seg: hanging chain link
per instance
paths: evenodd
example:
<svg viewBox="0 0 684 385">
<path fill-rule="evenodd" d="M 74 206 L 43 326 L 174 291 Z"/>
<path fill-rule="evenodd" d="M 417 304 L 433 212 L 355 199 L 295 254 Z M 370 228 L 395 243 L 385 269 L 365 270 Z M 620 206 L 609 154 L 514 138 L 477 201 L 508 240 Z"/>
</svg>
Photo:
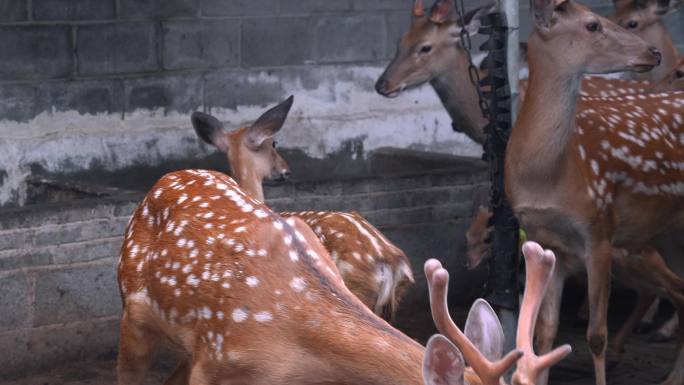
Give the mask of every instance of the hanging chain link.
<svg viewBox="0 0 684 385">
<path fill-rule="evenodd" d="M 459 5 L 457 9 L 458 16 L 462 27 L 460 34 L 461 42 L 464 48 L 469 63 L 469 67 L 468 69 L 471 82 L 475 88 L 479 99 L 479 104 L 483 117 L 491 122 L 491 118 L 489 112 L 489 105 L 483 96 L 481 88 L 481 81 L 478 69 L 473 63 L 471 51 L 472 45 L 470 34 L 466 26 L 465 17 L 465 9 L 463 0 L 459 0 Z"/>
</svg>

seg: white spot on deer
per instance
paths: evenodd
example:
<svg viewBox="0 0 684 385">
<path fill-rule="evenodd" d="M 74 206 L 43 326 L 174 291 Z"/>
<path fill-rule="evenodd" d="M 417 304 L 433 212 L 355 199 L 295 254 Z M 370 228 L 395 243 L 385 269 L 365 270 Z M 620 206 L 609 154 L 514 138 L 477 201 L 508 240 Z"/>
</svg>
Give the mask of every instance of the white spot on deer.
<svg viewBox="0 0 684 385">
<path fill-rule="evenodd" d="M 200 279 L 195 276 L 194 274 L 191 274 L 187 277 L 186 282 L 187 284 L 191 286 L 195 287 L 199 286 L 200 282 Z"/>
<path fill-rule="evenodd" d="M 267 251 L 264 249 L 260 249 L 257 251 L 257 255 L 262 257 L 266 257 L 267 255 Z"/>
<path fill-rule="evenodd" d="M 319 260 L 320 258 L 318 254 L 315 251 L 311 250 L 307 250 L 307 252 L 306 252 L 308 256 L 315 260 Z"/>
<path fill-rule="evenodd" d="M 178 239 L 177 243 L 176 243 L 178 247 L 184 247 L 186 245 L 187 241 L 187 240 L 183 238 L 179 238 L 181 239 Z"/>
<path fill-rule="evenodd" d="M 294 277 L 290 283 L 290 287 L 296 292 L 300 292 L 304 290 L 306 287 L 306 282 L 300 277 Z"/>
<path fill-rule="evenodd" d="M 180 262 L 174 262 L 172 265 L 172 269 L 174 270 L 178 270 L 180 267 Z"/>
<path fill-rule="evenodd" d="M 177 282 L 177 278 L 174 276 L 170 276 L 168 280 L 168 284 L 171 286 L 176 286 Z"/>
<path fill-rule="evenodd" d="M 248 317 L 248 312 L 240 308 L 238 309 L 233 310 L 232 314 L 232 318 L 234 322 L 239 323 L 244 322 Z"/>
<path fill-rule="evenodd" d="M 280 290 L 275 290 L 274 293 L 275 295 L 280 296 L 284 293 Z"/>
<path fill-rule="evenodd" d="M 242 226 L 237 228 L 234 230 L 235 233 L 239 233 L 246 232 L 246 227 Z"/>
<path fill-rule="evenodd" d="M 273 222 L 273 226 L 278 230 L 280 231 L 283 230 L 283 225 L 281 221 L 276 220 L 276 221 Z"/>
<path fill-rule="evenodd" d="M 230 287 L 230 283 L 227 282 L 223 282 L 221 286 L 225 289 L 229 289 L 231 286 Z"/>
<path fill-rule="evenodd" d="M 283 239 L 285 244 L 285 245 L 290 246 L 292 244 L 293 238 L 291 235 L 285 235 Z"/>
<path fill-rule="evenodd" d="M 175 290 L 174 288 L 174 294 L 176 297 L 180 297 L 182 293 L 181 289 L 180 288 L 176 288 Z"/>
<path fill-rule="evenodd" d="M 163 188 L 159 188 L 155 191 L 154 196 L 154 198 L 157 199 L 160 197 L 163 192 Z"/>
<path fill-rule="evenodd" d="M 211 319 L 213 314 L 210 308 L 206 306 L 199 311 L 199 313 L 200 317 L 209 320 L 207 319 Z"/>
<path fill-rule="evenodd" d="M 220 320 L 223 320 L 224 318 L 224 313 L 221 311 L 217 311 L 216 314 L 216 318 Z"/>
<path fill-rule="evenodd" d="M 192 269 L 192 265 L 190 264 L 188 264 L 183 267 L 182 272 L 187 275 Z"/>
<path fill-rule="evenodd" d="M 202 273 L 201 277 L 203 281 L 204 280 L 206 281 L 210 279 L 210 277 L 211 273 L 207 270 L 206 270 Z"/>
<path fill-rule="evenodd" d="M 260 311 L 262 312 L 255 313 L 253 317 L 255 321 L 263 323 L 268 322 L 273 320 L 273 317 L 271 313 L 267 311 Z"/>
<path fill-rule="evenodd" d="M 353 257 L 359 261 L 363 260 L 362 259 L 361 254 L 357 252 L 353 252 L 352 255 Z"/>
<path fill-rule="evenodd" d="M 259 285 L 259 280 L 258 278 L 254 276 L 249 276 L 251 277 L 247 277 L 245 281 L 247 285 L 251 287 L 255 287 Z"/>
<path fill-rule="evenodd" d="M 597 160 L 591 160 L 591 167 L 594 173 L 594 174 L 599 175 L 599 167 L 598 162 L 595 161 Z"/>
<path fill-rule="evenodd" d="M 188 196 L 186 194 L 182 194 L 179 198 L 177 202 L 179 204 L 181 204 L 188 199 Z"/>
<path fill-rule="evenodd" d="M 294 250 L 290 250 L 289 252 L 289 256 L 292 261 L 295 262 L 299 260 L 299 258 L 298 253 Z"/>
</svg>

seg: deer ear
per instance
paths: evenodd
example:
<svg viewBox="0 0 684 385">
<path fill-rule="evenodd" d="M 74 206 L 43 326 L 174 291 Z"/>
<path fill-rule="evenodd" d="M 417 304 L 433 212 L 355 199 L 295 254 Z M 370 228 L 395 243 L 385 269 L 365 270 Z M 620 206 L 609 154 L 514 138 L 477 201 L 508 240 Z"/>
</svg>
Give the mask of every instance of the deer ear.
<svg viewBox="0 0 684 385">
<path fill-rule="evenodd" d="M 533 12 L 534 21 L 536 26 L 543 32 L 547 31 L 551 28 L 552 22 L 552 18 L 554 10 L 556 6 L 556 2 L 553 0 L 530 0 L 530 6 Z"/>
<path fill-rule="evenodd" d="M 218 119 L 211 115 L 201 112 L 194 112 L 191 117 L 192 124 L 199 138 L 205 143 L 213 145 L 222 151 L 227 152 L 228 150 L 228 141 L 222 124 Z"/>
<path fill-rule="evenodd" d="M 266 139 L 272 138 L 282 127 L 292 106 L 294 100 L 294 96 L 291 96 L 283 102 L 262 114 L 248 130 L 244 138 L 246 145 L 252 149 L 258 149 Z"/>
<path fill-rule="evenodd" d="M 423 0 L 414 0 L 414 5 L 412 11 L 412 16 L 415 18 L 419 18 L 424 16 L 425 14 L 425 10 Z"/>
<path fill-rule="evenodd" d="M 430 21 L 437 24 L 441 24 L 451 19 L 453 13 L 454 5 L 453 0 L 437 0 L 433 5 L 430 12 Z"/>
<path fill-rule="evenodd" d="M 656 0 L 656 14 L 660 16 L 664 16 L 677 11 L 678 7 L 684 2 L 683 0 Z"/>
<path fill-rule="evenodd" d="M 445 337 L 439 334 L 435 334 L 429 339 L 425 352 L 423 363 L 423 377 L 425 385 L 464 385 L 464 379 L 465 363 L 462 354 L 458 348 L 454 345 Z"/>
<path fill-rule="evenodd" d="M 484 299 L 478 299 L 471 308 L 466 322 L 465 331 L 466 336 L 488 360 L 494 362 L 500 360 L 503 355 L 505 340 L 503 330 L 497 315 L 489 304 Z"/>
<path fill-rule="evenodd" d="M 496 4 L 492 3 L 475 9 L 468 12 L 464 15 L 464 28 L 468 31 L 470 35 L 478 34 L 481 24 L 481 18 L 487 14 L 493 12 L 496 8 Z"/>
</svg>

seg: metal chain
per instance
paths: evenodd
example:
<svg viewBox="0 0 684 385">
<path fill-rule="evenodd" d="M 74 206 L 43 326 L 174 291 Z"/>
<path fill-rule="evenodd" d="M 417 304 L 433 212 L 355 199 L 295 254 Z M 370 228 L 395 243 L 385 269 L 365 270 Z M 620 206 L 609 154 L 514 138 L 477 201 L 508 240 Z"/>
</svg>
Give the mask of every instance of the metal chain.
<svg viewBox="0 0 684 385">
<path fill-rule="evenodd" d="M 468 69 L 471 82 L 475 88 L 479 99 L 479 104 L 483 117 L 491 122 L 491 118 L 489 112 L 489 105 L 483 96 L 480 84 L 481 79 L 477 68 L 473 62 L 471 52 L 472 44 L 470 35 L 465 23 L 465 9 L 463 0 L 459 0 L 459 6 L 457 7 L 457 11 L 462 28 L 460 32 L 461 43 L 462 43 L 469 63 L 469 67 Z"/>
</svg>

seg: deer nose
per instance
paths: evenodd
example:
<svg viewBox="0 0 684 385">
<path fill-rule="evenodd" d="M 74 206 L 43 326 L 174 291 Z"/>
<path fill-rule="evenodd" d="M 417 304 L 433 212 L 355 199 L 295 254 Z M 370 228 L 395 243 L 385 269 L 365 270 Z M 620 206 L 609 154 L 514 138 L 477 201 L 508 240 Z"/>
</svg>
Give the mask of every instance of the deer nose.
<svg viewBox="0 0 684 385">
<path fill-rule="evenodd" d="M 291 174 L 292 174 L 290 170 L 284 170 L 281 172 L 281 176 L 283 180 L 286 180 L 290 178 Z"/>
<path fill-rule="evenodd" d="M 381 78 L 376 82 L 375 86 L 375 89 L 378 94 L 383 95 L 383 96 L 387 94 L 388 82 L 388 81 L 383 78 Z"/>
<path fill-rule="evenodd" d="M 660 65 L 662 61 L 662 55 L 660 51 L 655 47 L 650 47 L 649 50 L 650 53 L 655 57 L 657 61 L 657 65 Z"/>
</svg>

